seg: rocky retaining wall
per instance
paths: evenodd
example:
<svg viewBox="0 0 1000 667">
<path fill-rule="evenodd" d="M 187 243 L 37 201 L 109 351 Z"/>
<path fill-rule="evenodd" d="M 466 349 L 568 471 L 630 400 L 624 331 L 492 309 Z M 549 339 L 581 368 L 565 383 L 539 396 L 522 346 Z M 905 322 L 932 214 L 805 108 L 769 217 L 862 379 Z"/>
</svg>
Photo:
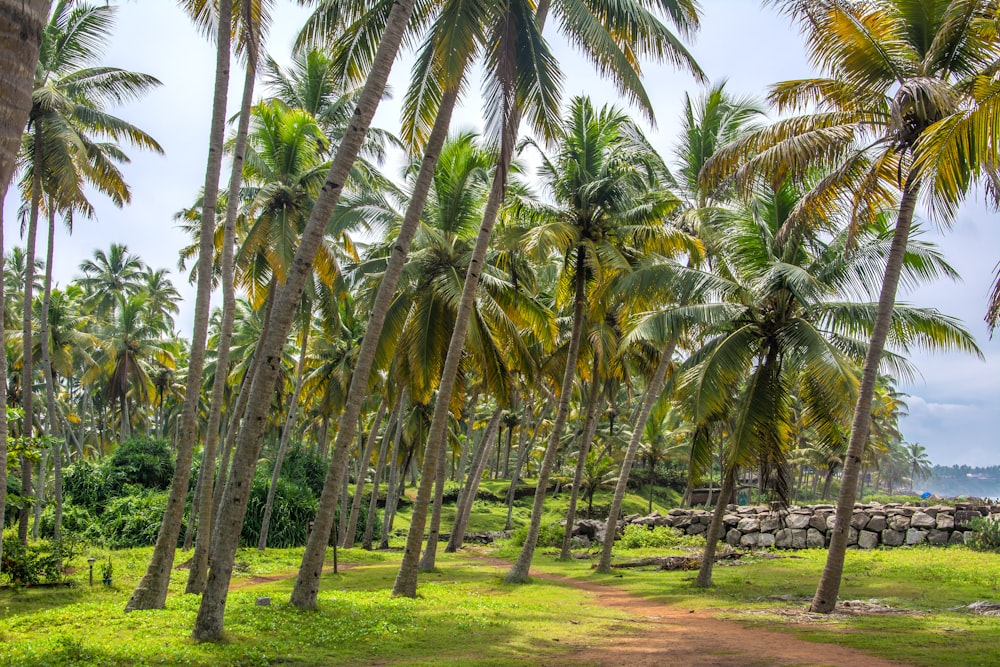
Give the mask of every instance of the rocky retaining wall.
<svg viewBox="0 0 1000 667">
<path fill-rule="evenodd" d="M 855 505 L 848 536 L 848 544 L 863 549 L 923 544 L 963 544 L 971 532 L 967 526 L 973 517 L 1000 517 L 1000 506 L 942 506 L 919 507 L 909 505 L 869 503 Z M 764 505 L 750 507 L 729 505 L 724 516 L 723 540 L 732 546 L 798 549 L 805 548 L 824 548 L 829 545 L 835 521 L 835 505 L 822 504 L 777 509 Z M 619 525 L 670 526 L 692 536 L 707 533 L 713 512 L 699 509 L 675 509 L 662 516 L 655 512 L 649 516 L 634 515 L 626 517 Z M 604 523 L 585 520 L 577 523 L 573 533 L 588 541 L 603 539 Z"/>
</svg>

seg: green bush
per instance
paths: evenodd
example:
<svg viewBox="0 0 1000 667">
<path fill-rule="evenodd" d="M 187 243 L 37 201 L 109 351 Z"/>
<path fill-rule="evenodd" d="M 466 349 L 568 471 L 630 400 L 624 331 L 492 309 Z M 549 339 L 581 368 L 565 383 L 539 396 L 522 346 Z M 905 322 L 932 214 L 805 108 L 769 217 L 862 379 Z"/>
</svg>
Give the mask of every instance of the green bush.
<svg viewBox="0 0 1000 667">
<path fill-rule="evenodd" d="M 15 533 L 3 536 L 3 554 L 0 570 L 15 587 L 36 585 L 43 582 L 58 582 L 62 576 L 60 564 L 61 560 L 58 551 L 52 543 L 44 542 L 23 546 Z"/>
<path fill-rule="evenodd" d="M 76 462 L 66 468 L 63 475 L 63 489 L 66 500 L 74 505 L 85 508 L 93 513 L 99 513 L 110 498 L 120 495 L 125 481 L 124 474 L 119 470 L 84 459 Z"/>
<path fill-rule="evenodd" d="M 317 500 L 309 488 L 280 477 L 275 492 L 274 504 L 269 524 L 267 545 L 271 547 L 282 548 L 304 545 L 308 534 L 308 523 L 314 519 L 318 504 Z M 247 504 L 247 511 L 240 537 L 241 543 L 245 546 L 257 546 L 259 540 L 268 490 L 269 480 L 259 473 L 255 478 Z"/>
<path fill-rule="evenodd" d="M 109 474 L 120 473 L 124 483 L 140 485 L 147 488 L 164 490 L 170 485 L 173 475 L 173 463 L 169 445 L 165 439 L 133 437 L 124 441 L 117 447 L 107 463 Z"/>
<path fill-rule="evenodd" d="M 82 536 L 99 532 L 99 527 L 93 515 L 84 507 L 77 505 L 65 503 L 63 509 L 62 525 L 63 535 L 70 534 Z M 51 539 L 54 535 L 55 513 L 55 505 L 49 504 L 44 509 L 41 516 L 40 533 L 43 538 Z"/>
<path fill-rule="evenodd" d="M 536 544 L 537 547 L 561 547 L 565 530 L 565 527 L 557 523 L 540 526 L 538 538 Z M 524 525 L 516 529 L 511 536 L 511 543 L 518 547 L 522 547 L 527 539 L 528 526 Z"/>
<path fill-rule="evenodd" d="M 102 543 L 111 548 L 125 548 L 151 545 L 155 544 L 169 494 L 147 489 L 132 488 L 134 493 L 110 500 L 101 516 L 91 524 L 91 528 L 85 536 L 92 541 Z"/>
<path fill-rule="evenodd" d="M 644 525 L 632 524 L 625 527 L 622 537 L 618 540 L 617 545 L 621 548 L 629 549 L 652 548 L 663 548 L 679 546 L 688 546 L 701 543 L 700 538 L 689 536 L 673 528 L 666 526 L 656 526 L 651 528 Z"/>
<path fill-rule="evenodd" d="M 965 542 L 970 548 L 981 551 L 987 551 L 1000 552 L 1000 518 L 973 517 L 969 522 L 968 527 L 975 534 Z"/>
</svg>

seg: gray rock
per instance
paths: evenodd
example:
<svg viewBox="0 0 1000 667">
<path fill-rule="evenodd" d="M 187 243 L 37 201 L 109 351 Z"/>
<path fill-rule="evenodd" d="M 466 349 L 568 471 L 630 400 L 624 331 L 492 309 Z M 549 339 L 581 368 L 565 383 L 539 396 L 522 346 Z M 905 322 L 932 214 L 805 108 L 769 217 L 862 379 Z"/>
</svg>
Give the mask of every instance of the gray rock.
<svg viewBox="0 0 1000 667">
<path fill-rule="evenodd" d="M 757 532 L 743 534 L 740 540 L 740 545 L 746 547 L 756 547 L 759 543 L 761 533 Z"/>
<path fill-rule="evenodd" d="M 911 528 L 933 528 L 936 526 L 936 522 L 935 518 L 923 512 L 915 512 L 910 520 L 910 524 Z"/>
<path fill-rule="evenodd" d="M 778 530 L 774 535 L 775 543 L 775 547 L 784 549 L 793 548 L 792 541 L 792 530 L 788 528 Z"/>
<path fill-rule="evenodd" d="M 906 531 L 906 543 L 908 546 L 920 544 L 926 541 L 927 537 L 927 532 L 916 528 L 911 528 Z"/>
<path fill-rule="evenodd" d="M 810 528 L 807 530 L 806 541 L 806 546 L 809 548 L 821 548 L 825 547 L 825 534 L 814 528 Z"/>
<path fill-rule="evenodd" d="M 959 545 L 964 544 L 965 539 L 964 534 L 960 531 L 954 531 L 950 535 L 948 543 L 952 545 Z"/>
<path fill-rule="evenodd" d="M 813 506 L 814 512 L 822 510 L 832 510 L 836 507 L 834 505 L 826 504 L 818 504 Z"/>
<path fill-rule="evenodd" d="M 581 549 L 586 549 L 590 547 L 591 543 L 590 539 L 583 535 L 577 535 L 572 538 L 571 543 L 571 547 Z"/>
<path fill-rule="evenodd" d="M 865 528 L 870 520 L 870 516 L 864 511 L 857 511 L 852 515 L 850 523 L 852 527 L 858 530 L 861 530 Z"/>
<path fill-rule="evenodd" d="M 771 515 L 763 515 L 760 519 L 760 528 L 761 532 L 772 533 L 780 527 L 781 522 L 780 518 L 776 513 Z"/>
<path fill-rule="evenodd" d="M 687 527 L 686 533 L 689 535 L 694 535 L 706 532 L 707 526 L 699 522 L 700 523 L 693 523 Z"/>
<path fill-rule="evenodd" d="M 794 513 L 786 517 L 785 524 L 789 529 L 804 529 L 808 527 L 810 522 L 811 516 L 807 514 Z"/>
<path fill-rule="evenodd" d="M 881 516 L 873 516 L 870 520 L 865 528 L 870 531 L 879 533 L 887 527 L 887 521 L 885 515 Z"/>
<path fill-rule="evenodd" d="M 895 531 L 904 532 L 910 528 L 910 517 L 900 514 L 889 516 L 887 523 L 888 528 Z"/>
<path fill-rule="evenodd" d="M 858 542 L 859 547 L 863 549 L 872 549 L 878 546 L 879 540 L 879 534 L 875 532 L 867 530 L 862 530 L 859 535 Z"/>
<path fill-rule="evenodd" d="M 826 522 L 826 517 L 822 516 L 814 515 L 809 519 L 808 525 L 810 528 L 818 531 L 823 532 L 827 529 Z"/>
<path fill-rule="evenodd" d="M 932 544 L 940 545 L 947 544 L 949 539 L 949 532 L 944 530 L 932 529 L 927 533 L 927 541 Z"/>
<path fill-rule="evenodd" d="M 257 597 L 255 601 L 256 606 L 264 607 L 271 605 L 271 597 L 266 596 L 264 597 Z"/>
<path fill-rule="evenodd" d="M 737 527 L 742 533 L 750 533 L 759 531 L 761 526 L 760 521 L 756 518 L 747 517 L 740 520 Z"/>
<path fill-rule="evenodd" d="M 739 523 L 740 519 L 739 515 L 733 514 L 725 514 L 723 518 L 723 522 L 725 526 L 735 527 Z"/>
<path fill-rule="evenodd" d="M 882 543 L 887 546 L 901 546 L 905 540 L 905 534 L 904 532 L 891 529 L 887 529 L 882 531 L 881 535 Z"/>
<path fill-rule="evenodd" d="M 760 533 L 758 540 L 758 546 L 763 547 L 775 547 L 775 538 L 774 534 L 770 533 Z"/>
<path fill-rule="evenodd" d="M 972 518 L 981 516 L 980 512 L 975 510 L 956 510 L 954 517 L 955 526 L 966 527 Z"/>
<path fill-rule="evenodd" d="M 940 530 L 952 530 L 955 526 L 955 520 L 953 515 L 944 513 L 938 513 L 936 517 L 936 527 Z"/>
<path fill-rule="evenodd" d="M 924 513 L 931 517 L 936 518 L 938 514 L 943 508 L 936 506 L 923 509 L 923 513 Z"/>
<path fill-rule="evenodd" d="M 849 527 L 848 530 L 847 541 L 847 545 L 854 545 L 858 544 L 859 536 L 859 531 L 853 527 Z"/>
<path fill-rule="evenodd" d="M 733 528 L 728 530 L 725 537 L 727 544 L 734 547 L 740 545 L 742 534 L 739 530 Z"/>
<path fill-rule="evenodd" d="M 807 547 L 807 531 L 804 529 L 791 529 L 792 547 L 794 549 L 803 549 Z"/>
</svg>

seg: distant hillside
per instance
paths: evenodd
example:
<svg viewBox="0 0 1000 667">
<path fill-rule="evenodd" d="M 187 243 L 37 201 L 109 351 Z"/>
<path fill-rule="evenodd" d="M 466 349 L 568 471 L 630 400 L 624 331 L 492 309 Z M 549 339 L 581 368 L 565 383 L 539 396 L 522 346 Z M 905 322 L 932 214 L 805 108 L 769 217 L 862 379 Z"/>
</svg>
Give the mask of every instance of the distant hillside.
<svg viewBox="0 0 1000 667">
<path fill-rule="evenodd" d="M 932 475 L 928 480 L 919 480 L 915 486 L 917 491 L 929 491 L 938 495 L 948 497 L 961 496 L 999 498 L 1000 494 L 1000 466 L 993 466 L 984 468 L 956 465 L 949 467 L 935 465 L 932 469 Z"/>
</svg>

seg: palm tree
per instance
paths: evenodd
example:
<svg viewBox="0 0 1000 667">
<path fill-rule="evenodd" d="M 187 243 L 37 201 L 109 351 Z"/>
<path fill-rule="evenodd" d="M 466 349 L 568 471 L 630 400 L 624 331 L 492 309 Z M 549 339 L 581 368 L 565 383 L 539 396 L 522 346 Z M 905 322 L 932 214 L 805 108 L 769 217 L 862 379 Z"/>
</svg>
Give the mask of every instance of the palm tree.
<svg viewBox="0 0 1000 667">
<path fill-rule="evenodd" d="M 608 289 L 621 275 L 630 273 L 642 258 L 651 253 L 668 256 L 680 249 L 698 251 L 687 236 L 662 224 L 677 201 L 662 187 L 665 172 L 663 163 L 631 119 L 617 109 L 605 107 L 597 112 L 587 98 L 574 98 L 567 113 L 560 151 L 553 159 L 543 157 L 541 173 L 547 188 L 551 191 L 556 206 L 533 206 L 524 212 L 539 223 L 527 235 L 528 249 L 544 256 L 554 251 L 564 260 L 558 296 L 573 292 L 572 324 L 553 428 L 539 474 L 538 490 L 546 488 L 567 415 L 581 341 L 584 335 L 584 314 L 589 296 Z M 510 583 L 520 583 L 526 580 L 540 525 L 544 493 L 536 493 L 529 533 L 518 559 L 505 578 Z M 631 463 L 627 458 L 619 478 L 628 476 Z"/>
<path fill-rule="evenodd" d="M 925 479 L 931 476 L 931 461 L 927 455 L 926 448 L 917 443 L 904 443 L 904 448 L 908 462 L 910 472 L 911 488 L 915 487 L 917 479 Z"/>
<path fill-rule="evenodd" d="M 98 317 L 112 317 L 114 308 L 120 303 L 120 297 L 134 296 L 140 292 L 143 280 L 143 272 L 146 268 L 142 259 L 129 251 L 126 245 L 112 243 L 107 252 L 100 249 L 95 250 L 93 259 L 84 260 L 78 268 L 84 273 L 77 283 L 86 291 L 88 304 Z"/>
<path fill-rule="evenodd" d="M 736 174 L 747 184 L 751 173 L 767 173 L 771 179 L 802 174 L 818 161 L 835 168 L 805 197 L 791 224 L 805 224 L 846 205 L 854 229 L 861 229 L 889 204 L 896 208 L 895 236 L 881 286 L 878 314 L 864 363 L 837 506 L 837 520 L 826 563 L 811 609 L 822 614 L 834 610 L 844 565 L 850 514 L 853 509 L 879 366 L 892 321 L 894 303 L 918 196 L 924 190 L 930 197 L 933 212 L 946 221 L 954 217 L 956 196 L 969 178 L 956 176 L 973 167 L 950 151 L 941 155 L 949 167 L 932 170 L 946 176 L 929 189 L 930 179 L 918 168 L 922 160 L 934 160 L 935 142 L 924 143 L 933 128 L 947 126 L 978 101 L 970 81 L 992 68 L 1000 55 L 1000 42 L 977 26 L 988 25 L 995 19 L 998 4 L 992 0 L 936 0 L 926 3 L 891 0 L 851 3 L 840 0 L 773 0 L 802 25 L 814 64 L 823 71 L 824 77 L 778 83 L 769 96 L 782 112 L 807 112 L 803 115 L 788 117 L 733 146 L 730 157 L 753 155 Z M 966 145 L 986 147 L 990 134 L 976 131 Z M 942 183 L 953 191 L 943 195 Z M 733 164 L 724 158 L 720 167 Z"/>
<path fill-rule="evenodd" d="M 198 640 L 218 640 L 222 635 L 225 601 L 248 492 L 263 435 L 269 397 L 278 374 L 277 355 L 283 346 L 329 219 L 338 201 L 384 89 L 390 68 L 401 42 L 414 5 L 413 0 L 402 0 L 392 4 L 385 30 L 379 42 L 365 86 L 359 98 L 350 126 L 337 150 L 321 194 L 316 201 L 295 256 L 288 279 L 275 298 L 266 336 L 258 346 L 257 355 L 262 360 L 253 379 L 243 427 L 240 431 L 230 479 L 222 502 L 212 566 L 192 634 Z M 321 542 L 324 546 L 333 520 L 331 516 Z M 323 532 L 319 516 L 313 533 Z"/>
</svg>

